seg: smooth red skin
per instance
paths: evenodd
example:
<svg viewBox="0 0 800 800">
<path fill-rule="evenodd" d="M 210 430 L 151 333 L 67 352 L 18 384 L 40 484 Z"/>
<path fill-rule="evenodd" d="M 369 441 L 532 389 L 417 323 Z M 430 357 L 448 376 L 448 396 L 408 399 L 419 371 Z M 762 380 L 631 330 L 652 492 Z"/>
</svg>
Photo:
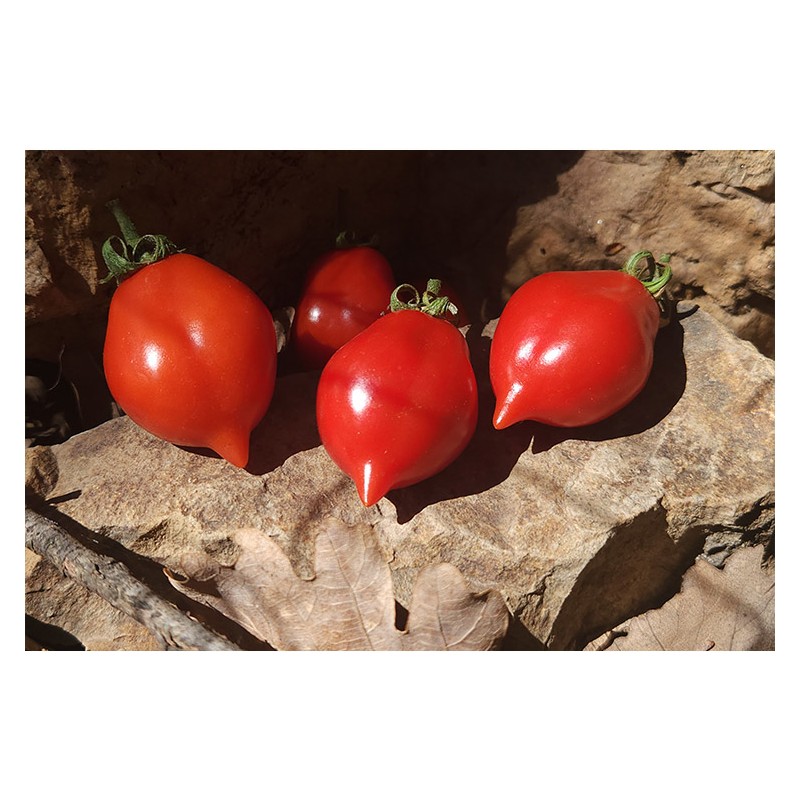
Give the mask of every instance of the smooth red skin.
<svg viewBox="0 0 800 800">
<path fill-rule="evenodd" d="M 295 350 L 304 366 L 313 369 L 322 368 L 334 352 L 373 322 L 388 308 L 392 292 L 396 286 L 390 265 L 383 255 L 373 248 L 362 246 L 332 251 L 321 257 L 312 267 L 307 277 L 295 315 L 292 334 Z"/>
<path fill-rule="evenodd" d="M 392 489 L 412 485 L 441 471 L 462 453 L 475 431 L 478 413 L 477 386 L 464 336 L 450 323 L 416 310 L 401 310 L 382 317 L 332 355 L 320 377 L 317 394 L 317 420 L 321 441 L 334 462 L 353 479 L 364 506 L 371 506 Z"/>
<path fill-rule="evenodd" d="M 153 435 L 178 445 L 210 448 L 235 466 L 244 467 L 248 461 L 250 432 L 266 413 L 274 390 L 277 355 L 276 336 L 272 316 L 261 300 L 242 282 L 204 260 L 188 254 L 177 254 L 145 267 L 125 279 L 115 291 L 111 301 L 103 356 L 106 381 L 114 398 L 133 421 Z"/>
<path fill-rule="evenodd" d="M 496 399 L 494 427 L 500 430 L 523 420 L 533 420 L 560 427 L 577 427 L 601 421 L 626 406 L 644 387 L 652 367 L 654 342 L 659 326 L 659 306 L 638 279 L 621 272 L 611 271 L 548 272 L 529 280 L 514 293 L 501 313 L 492 342 L 489 362 L 490 378 Z"/>
</svg>

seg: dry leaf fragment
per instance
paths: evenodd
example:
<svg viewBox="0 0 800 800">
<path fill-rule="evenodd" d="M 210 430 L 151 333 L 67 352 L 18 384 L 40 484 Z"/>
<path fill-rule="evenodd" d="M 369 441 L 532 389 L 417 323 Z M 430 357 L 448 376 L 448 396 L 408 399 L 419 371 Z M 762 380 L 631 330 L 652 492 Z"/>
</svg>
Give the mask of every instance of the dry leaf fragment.
<svg viewBox="0 0 800 800">
<path fill-rule="evenodd" d="M 507 613 L 505 605 L 499 594 L 495 592 L 487 593 L 483 602 L 478 602 L 469 589 L 460 571 L 452 564 L 440 563 L 423 568 L 419 574 L 413 590 L 409 613 L 405 649 L 422 650 L 462 650 L 491 649 L 499 645 L 507 630 Z M 475 646 L 482 641 L 486 646 Z"/>
<path fill-rule="evenodd" d="M 459 570 L 451 564 L 435 564 L 421 570 L 413 592 L 406 632 L 395 628 L 395 605 L 390 570 L 382 557 L 372 530 L 368 525 L 348 526 L 334 519 L 323 522 L 316 536 L 315 577 L 311 580 L 299 579 L 282 549 L 265 533 L 252 529 L 238 530 L 233 537 L 241 552 L 233 567 L 222 566 L 206 555 L 197 555 L 181 565 L 187 581 L 170 577 L 177 589 L 219 610 L 279 650 L 485 650 L 498 646 L 507 631 L 508 615 L 503 599 L 493 590 L 477 597 L 471 592 Z"/>
<path fill-rule="evenodd" d="M 285 350 L 291 337 L 291 332 L 295 314 L 295 308 L 288 306 L 279 309 L 273 313 L 273 320 L 276 336 L 277 353 L 280 353 Z"/>
<path fill-rule="evenodd" d="M 627 621 L 614 630 L 619 635 L 605 648 L 601 648 L 608 635 L 600 636 L 585 649 L 636 650 L 737 650 L 774 650 L 774 570 L 762 568 L 763 546 L 739 548 L 727 560 L 723 569 L 718 569 L 700 557 L 685 575 L 680 592 L 661 607 Z"/>
</svg>

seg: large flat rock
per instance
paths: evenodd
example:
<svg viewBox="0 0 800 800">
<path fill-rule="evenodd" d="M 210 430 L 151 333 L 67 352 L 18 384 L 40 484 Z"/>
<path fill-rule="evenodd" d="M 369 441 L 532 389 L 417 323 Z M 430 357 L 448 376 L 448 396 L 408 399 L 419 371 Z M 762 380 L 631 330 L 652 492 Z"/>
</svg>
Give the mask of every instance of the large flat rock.
<svg viewBox="0 0 800 800">
<path fill-rule="evenodd" d="M 126 418 L 112 420 L 50 449 L 34 448 L 45 461 L 45 450 L 55 456 L 58 478 L 47 494 L 66 515 L 138 552 L 177 570 L 184 552 L 201 549 L 224 561 L 235 556 L 230 531 L 240 527 L 259 527 L 277 538 L 300 575 L 311 574 L 311 522 L 326 515 L 372 525 L 392 572 L 397 600 L 407 607 L 416 573 L 426 564 L 445 560 L 460 568 L 473 590 L 498 589 L 515 617 L 508 646 L 578 650 L 599 633 L 666 600 L 679 589 L 681 575 L 703 551 L 716 564 L 741 544 L 762 543 L 771 549 L 774 530 L 774 363 L 704 312 L 681 306 L 679 317 L 659 333 L 653 375 L 642 393 L 630 406 L 602 424 L 567 431 L 527 422 L 498 433 L 491 427 L 492 396 L 486 370 L 492 327 L 470 330 L 469 339 L 481 393 L 481 415 L 475 438 L 460 459 L 444 472 L 420 484 L 390 493 L 373 508 L 364 509 L 350 480 L 337 469 L 319 443 L 314 416 L 316 372 L 280 377 L 271 408 L 253 435 L 251 463 L 242 471 L 207 453 L 186 450 L 158 440 Z"/>
</svg>

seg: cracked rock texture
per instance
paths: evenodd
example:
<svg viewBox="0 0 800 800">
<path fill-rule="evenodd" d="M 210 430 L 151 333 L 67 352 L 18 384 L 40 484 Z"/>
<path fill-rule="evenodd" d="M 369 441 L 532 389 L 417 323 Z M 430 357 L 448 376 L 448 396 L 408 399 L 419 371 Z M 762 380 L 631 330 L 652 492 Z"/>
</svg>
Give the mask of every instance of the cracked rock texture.
<svg viewBox="0 0 800 800">
<path fill-rule="evenodd" d="M 574 165 L 559 176 L 559 191 L 529 206 L 520 206 L 508 246 L 508 262 L 504 277 L 503 299 L 530 277 L 550 270 L 591 268 L 604 261 L 609 268 L 618 264 L 617 251 L 629 253 L 642 249 L 671 254 L 674 274 L 673 293 L 694 301 L 741 337 L 754 342 L 766 355 L 774 356 L 774 216 L 775 166 L 774 151 L 586 151 Z"/>
<path fill-rule="evenodd" d="M 718 564 L 741 543 L 763 543 L 771 552 L 774 532 L 774 363 L 706 312 L 682 302 L 677 319 L 659 333 L 652 376 L 639 398 L 608 421 L 581 429 L 563 430 L 526 422 L 498 433 L 491 426 L 492 397 L 486 364 L 493 325 L 471 327 L 468 336 L 480 389 L 481 414 L 475 437 L 463 455 L 443 473 L 417 485 L 392 492 L 371 509 L 363 508 L 349 479 L 337 469 L 318 442 L 314 417 L 316 373 L 294 373 L 279 378 L 272 406 L 253 434 L 251 461 L 246 472 L 208 454 L 186 450 L 155 439 L 126 418 L 114 419 L 51 448 L 35 448 L 30 460 L 41 460 L 42 468 L 28 470 L 64 514 L 173 569 L 184 552 L 200 548 L 225 561 L 236 554 L 229 532 L 238 527 L 257 526 L 274 535 L 302 576 L 311 569 L 311 521 L 327 514 L 372 525 L 392 572 L 397 600 L 407 606 L 416 573 L 426 564 L 444 560 L 460 568 L 473 590 L 500 590 L 514 616 L 506 647 L 577 649 L 620 622 L 662 603 L 679 589 L 681 576 L 701 552 Z"/>
</svg>

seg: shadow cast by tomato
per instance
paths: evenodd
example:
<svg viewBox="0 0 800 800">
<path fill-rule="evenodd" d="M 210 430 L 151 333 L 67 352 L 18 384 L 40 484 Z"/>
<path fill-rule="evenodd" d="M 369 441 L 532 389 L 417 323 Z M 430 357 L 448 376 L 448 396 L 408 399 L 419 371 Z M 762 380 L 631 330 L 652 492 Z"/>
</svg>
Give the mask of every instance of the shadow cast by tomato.
<svg viewBox="0 0 800 800">
<path fill-rule="evenodd" d="M 284 375 L 277 380 L 272 402 L 264 417 L 251 434 L 250 458 L 245 470 L 254 475 L 264 475 L 279 467 L 289 458 L 298 453 L 315 448 L 321 444 L 316 421 L 316 394 L 320 371 L 311 371 Z"/>
<path fill-rule="evenodd" d="M 573 428 L 561 428 L 534 422 L 532 450 L 534 454 L 544 452 L 566 440 L 603 441 L 626 437 L 643 432 L 653 427 L 666 417 L 683 395 L 686 384 L 686 367 L 683 351 L 683 341 L 684 335 L 680 320 L 692 311 L 672 318 L 669 324 L 659 331 L 654 344 L 654 361 L 649 378 L 641 392 L 624 408 L 605 420 L 592 425 Z"/>
<path fill-rule="evenodd" d="M 683 332 L 679 318 L 675 317 L 658 334 L 654 348 L 654 362 L 650 377 L 643 390 L 628 406 L 607 419 L 594 425 L 577 428 L 559 428 L 531 421 L 518 423 L 501 431 L 493 429 L 492 420 L 495 400 L 488 377 L 489 338 L 481 337 L 478 329 L 470 329 L 468 339 L 479 391 L 479 419 L 475 434 L 467 448 L 456 461 L 440 473 L 416 485 L 390 492 L 387 497 L 395 505 L 398 520 L 401 524 L 409 521 L 429 505 L 446 500 L 478 494 L 504 482 L 524 452 L 541 453 L 569 439 L 600 441 L 630 436 L 653 427 L 666 417 L 684 393 L 686 382 L 686 368 L 683 352 Z"/>
<path fill-rule="evenodd" d="M 279 467 L 292 455 L 315 448 L 321 444 L 316 424 L 316 389 L 320 373 L 316 371 L 283 375 L 278 378 L 270 406 L 262 419 L 253 430 L 250 437 L 249 460 L 244 469 L 250 474 L 259 476 L 264 475 Z M 222 459 L 217 453 L 208 448 L 180 446 L 184 451 L 214 459 Z"/>
<path fill-rule="evenodd" d="M 426 507 L 441 501 L 479 494 L 506 479 L 522 454 L 530 447 L 533 433 L 533 423 L 524 422 L 501 431 L 495 430 L 492 424 L 494 397 L 488 377 L 488 363 L 490 340 L 481 336 L 480 326 L 473 326 L 468 331 L 467 338 L 478 388 L 478 422 L 472 439 L 461 455 L 443 471 L 421 482 L 405 488 L 390 491 L 387 496 L 396 508 L 398 522 L 402 524 L 410 520 Z"/>
</svg>

